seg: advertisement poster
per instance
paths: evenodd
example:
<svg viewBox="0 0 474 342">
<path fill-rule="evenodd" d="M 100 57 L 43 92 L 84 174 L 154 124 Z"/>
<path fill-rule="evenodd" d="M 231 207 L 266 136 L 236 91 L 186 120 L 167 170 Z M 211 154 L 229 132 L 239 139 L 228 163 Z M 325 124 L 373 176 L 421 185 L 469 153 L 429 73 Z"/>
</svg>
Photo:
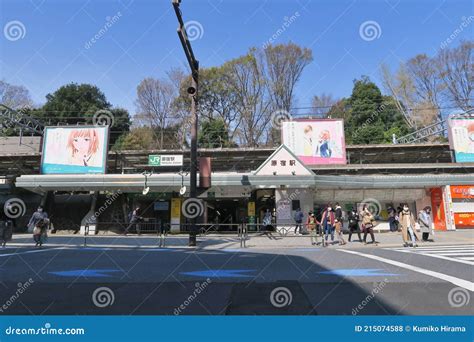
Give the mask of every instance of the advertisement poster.
<svg viewBox="0 0 474 342">
<path fill-rule="evenodd" d="M 295 120 L 286 122 L 282 122 L 282 142 L 306 165 L 337 164 L 346 164 L 346 156 L 343 119 L 321 119 L 319 120 Z"/>
<path fill-rule="evenodd" d="M 431 194 L 431 203 L 433 219 L 434 229 L 437 230 L 447 230 L 446 223 L 446 219 L 444 209 L 443 193 L 441 188 L 430 188 Z"/>
<path fill-rule="evenodd" d="M 474 117 L 462 117 L 458 118 L 451 118 L 448 120 L 449 124 L 448 135 L 450 144 L 450 148 L 454 151 L 455 159 L 456 162 L 474 162 Z"/>
<path fill-rule="evenodd" d="M 67 126 L 65 127 L 46 127 L 44 133 L 41 169 L 41 174 L 77 174 L 100 173 L 105 173 L 106 169 L 108 138 L 108 126 Z"/>
</svg>

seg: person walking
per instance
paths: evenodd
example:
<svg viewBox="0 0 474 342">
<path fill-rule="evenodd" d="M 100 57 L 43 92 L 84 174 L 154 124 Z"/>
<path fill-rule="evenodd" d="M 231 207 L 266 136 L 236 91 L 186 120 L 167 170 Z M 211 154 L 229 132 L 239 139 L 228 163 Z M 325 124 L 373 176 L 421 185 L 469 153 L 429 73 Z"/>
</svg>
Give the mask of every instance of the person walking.
<svg viewBox="0 0 474 342">
<path fill-rule="evenodd" d="M 340 245 L 345 245 L 346 243 L 343 237 L 342 224 L 341 220 L 337 218 L 335 218 L 335 225 L 334 223 L 336 233 L 338 237 L 339 246 Z"/>
<path fill-rule="evenodd" d="M 124 235 L 127 235 L 129 231 L 132 227 L 134 227 L 138 235 L 141 235 L 140 226 L 139 222 L 143 220 L 143 217 L 140 216 L 140 207 L 137 206 L 134 211 L 130 213 L 129 221 L 129 225 L 125 230 Z"/>
<path fill-rule="evenodd" d="M 400 214 L 400 223 L 402 230 L 403 247 L 409 247 L 408 240 L 410 234 L 411 239 L 412 247 L 417 247 L 416 239 L 419 241 L 419 238 L 415 230 L 415 221 L 414 217 L 409 208 L 407 204 L 403 204 L 403 209 Z"/>
<path fill-rule="evenodd" d="M 309 231 L 311 238 L 311 243 L 312 245 L 316 245 L 317 243 L 317 225 L 320 224 L 317 220 L 313 212 L 311 210 L 308 214 L 308 218 L 306 224 L 306 226 Z"/>
<path fill-rule="evenodd" d="M 334 208 L 335 214 L 335 219 L 338 219 L 342 224 L 343 218 L 343 214 L 342 209 L 338 202 L 335 205 L 335 210 Z"/>
<path fill-rule="evenodd" d="M 372 214 L 368 209 L 366 205 L 364 205 L 362 211 L 361 210 L 362 225 L 362 229 L 364 233 L 364 237 L 363 238 L 364 244 L 367 244 L 367 235 L 370 234 L 373 243 L 377 245 L 374 234 L 373 229 L 373 228 L 375 224 L 375 220 Z"/>
<path fill-rule="evenodd" d="M 418 219 L 418 223 L 419 223 L 422 234 L 422 240 L 424 241 L 428 241 L 430 235 L 434 235 L 434 233 L 432 225 L 431 212 L 431 207 L 427 206 L 419 212 Z M 435 240 L 430 240 L 433 241 Z"/>
<path fill-rule="evenodd" d="M 272 223 L 272 214 L 270 210 L 271 209 L 266 209 L 266 211 L 265 213 L 262 221 L 265 231 L 271 231 L 273 230 Z"/>
<path fill-rule="evenodd" d="M 327 243 L 329 235 L 331 235 L 331 241 L 333 244 L 334 240 L 334 229 L 335 217 L 334 212 L 330 204 L 329 203 L 327 207 L 325 210 L 322 215 L 321 223 L 322 225 L 322 230 L 324 234 L 323 246 L 326 246 L 325 242 Z"/>
<path fill-rule="evenodd" d="M 295 213 L 294 218 L 296 224 L 294 232 L 296 235 L 299 229 L 300 234 L 304 233 L 303 232 L 302 227 L 303 217 L 304 219 L 304 213 L 300 210 L 302 209 L 298 208 Z"/>
<path fill-rule="evenodd" d="M 43 243 L 47 240 L 47 232 L 49 225 L 49 221 L 48 214 L 44 210 L 42 206 L 39 206 L 36 211 L 31 217 L 27 225 L 29 230 L 31 229 L 33 233 L 33 238 L 36 244 L 35 247 L 42 247 Z"/>
<path fill-rule="evenodd" d="M 357 233 L 360 242 L 362 243 L 362 239 L 360 231 L 358 216 L 357 212 L 355 208 L 352 208 L 348 215 L 349 225 L 349 234 L 348 241 L 351 242 L 351 238 L 353 233 Z"/>
</svg>

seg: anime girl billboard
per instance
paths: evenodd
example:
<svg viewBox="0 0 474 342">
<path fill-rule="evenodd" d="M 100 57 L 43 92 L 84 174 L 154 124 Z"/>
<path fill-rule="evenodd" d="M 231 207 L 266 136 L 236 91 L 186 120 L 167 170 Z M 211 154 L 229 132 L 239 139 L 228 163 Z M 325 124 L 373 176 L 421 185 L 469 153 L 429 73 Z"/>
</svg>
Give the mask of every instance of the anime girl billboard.
<svg viewBox="0 0 474 342">
<path fill-rule="evenodd" d="M 346 164 L 345 142 L 344 135 L 343 121 L 334 119 L 319 120 L 295 120 L 282 123 L 282 143 L 286 145 L 305 165 L 331 164 Z"/>
<path fill-rule="evenodd" d="M 450 148 L 454 151 L 455 158 L 455 162 L 474 162 L 474 116 L 470 117 L 468 116 L 462 117 L 453 117 L 449 118 L 448 123 L 448 135 L 450 144 Z"/>
<path fill-rule="evenodd" d="M 96 173 L 105 173 L 108 141 L 108 126 L 79 126 L 72 127 L 69 126 L 65 127 L 46 127 L 44 134 L 41 174 L 73 174 Z"/>
</svg>

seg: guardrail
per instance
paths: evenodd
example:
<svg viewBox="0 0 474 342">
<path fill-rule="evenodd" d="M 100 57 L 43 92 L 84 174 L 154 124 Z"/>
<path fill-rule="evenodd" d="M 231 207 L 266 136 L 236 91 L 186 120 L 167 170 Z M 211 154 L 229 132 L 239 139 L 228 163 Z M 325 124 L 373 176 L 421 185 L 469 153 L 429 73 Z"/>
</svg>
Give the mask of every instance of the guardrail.
<svg viewBox="0 0 474 342">
<path fill-rule="evenodd" d="M 325 233 L 318 224 L 315 229 L 310 230 L 306 224 L 302 224 L 299 235 L 291 233 L 295 230 L 295 224 L 281 225 L 268 225 L 252 223 L 239 223 L 241 224 L 232 223 L 224 224 L 210 223 L 196 224 L 197 229 L 196 234 L 201 239 L 231 238 L 235 237 L 240 244 L 240 248 L 247 248 L 247 242 L 253 237 L 262 236 L 277 237 L 282 238 L 286 237 L 311 239 L 311 245 L 319 245 L 326 246 L 325 238 L 330 235 Z M 113 222 L 100 222 L 101 231 L 108 226 L 113 227 L 117 232 L 117 226 L 121 227 L 119 232 L 124 233 L 128 228 L 128 233 L 145 233 L 143 234 L 155 233 L 158 238 L 158 243 L 159 247 L 165 247 L 167 238 L 170 231 L 170 223 L 163 224 L 158 221 L 143 221 L 135 223 Z M 186 223 L 180 225 L 180 230 L 179 234 L 191 234 L 191 224 Z M 87 238 L 89 235 L 89 226 L 87 223 L 84 230 L 84 247 L 87 247 Z"/>
</svg>

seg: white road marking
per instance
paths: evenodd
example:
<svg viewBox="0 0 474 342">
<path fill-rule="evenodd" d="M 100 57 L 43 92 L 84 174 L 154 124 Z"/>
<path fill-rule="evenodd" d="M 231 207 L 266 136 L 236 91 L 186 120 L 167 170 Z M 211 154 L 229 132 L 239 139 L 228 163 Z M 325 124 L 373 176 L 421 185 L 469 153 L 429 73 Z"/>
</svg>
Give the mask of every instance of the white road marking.
<svg viewBox="0 0 474 342">
<path fill-rule="evenodd" d="M 469 265 L 474 267 L 474 262 L 470 260 L 463 259 L 462 257 L 468 257 L 474 254 L 474 245 L 456 245 L 436 246 L 412 248 L 386 248 L 389 250 L 405 253 L 410 253 L 417 254 L 440 259 L 452 261 Z"/>
<path fill-rule="evenodd" d="M 23 252 L 13 253 L 0 254 L 0 257 L 13 256 L 18 255 L 35 253 L 44 252 L 60 249 L 63 249 L 63 247 L 60 247 L 56 248 L 49 248 L 33 250 Z"/>
<path fill-rule="evenodd" d="M 461 255 L 469 256 L 474 255 L 474 252 L 470 251 L 465 252 L 461 251 L 439 252 L 429 252 L 421 251 L 418 253 L 423 254 L 428 254 L 430 255 L 435 254 L 448 256 L 453 255 L 453 256 L 458 255 L 463 256 Z"/>
<path fill-rule="evenodd" d="M 350 250 L 338 249 L 339 251 L 360 256 L 386 263 L 402 268 L 403 268 L 443 280 L 464 288 L 474 293 L 474 283 L 469 281 L 437 272 L 410 265 L 400 262 L 369 254 L 366 254 Z"/>
<path fill-rule="evenodd" d="M 474 257 L 459 257 L 459 259 L 470 261 L 474 261 Z"/>
</svg>

